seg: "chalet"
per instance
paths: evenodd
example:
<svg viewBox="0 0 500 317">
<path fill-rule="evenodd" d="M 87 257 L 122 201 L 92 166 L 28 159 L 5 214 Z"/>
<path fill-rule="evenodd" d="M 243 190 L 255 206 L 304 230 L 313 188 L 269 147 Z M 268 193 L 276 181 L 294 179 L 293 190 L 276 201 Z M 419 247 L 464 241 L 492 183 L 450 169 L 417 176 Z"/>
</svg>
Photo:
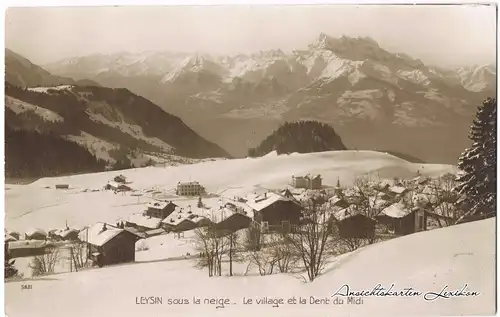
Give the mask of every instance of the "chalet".
<svg viewBox="0 0 500 317">
<path fill-rule="evenodd" d="M 119 192 L 131 191 L 133 189 L 128 186 L 124 184 L 113 181 L 110 181 L 105 187 L 106 190 L 111 190 Z"/>
<path fill-rule="evenodd" d="M 387 201 L 391 199 L 392 197 L 392 196 L 383 191 L 379 191 L 375 194 L 377 198 L 378 199 L 382 199 Z"/>
<path fill-rule="evenodd" d="M 198 182 L 187 182 L 183 183 L 179 182 L 177 185 L 176 194 L 182 196 L 199 196 L 204 194 L 205 192 L 205 188 Z"/>
<path fill-rule="evenodd" d="M 172 213 L 175 209 L 176 205 L 170 201 L 171 202 L 167 202 L 155 201 L 147 204 L 147 209 L 145 213 L 147 216 L 161 219 L 162 220 L 164 219 Z"/>
<path fill-rule="evenodd" d="M 8 233 L 8 235 L 13 237 L 17 240 L 19 240 L 21 236 L 19 232 L 13 231 L 12 231 Z"/>
<path fill-rule="evenodd" d="M 114 227 L 105 223 L 99 222 L 80 232 L 80 239 L 87 243 L 88 257 L 100 267 L 108 265 L 135 261 L 135 244 L 140 237 L 127 230 Z"/>
<path fill-rule="evenodd" d="M 57 189 L 69 189 L 69 185 L 67 184 L 56 184 L 55 187 Z"/>
<path fill-rule="evenodd" d="M 333 222 L 337 227 L 341 238 L 370 238 L 374 236 L 375 232 L 375 228 L 376 220 L 373 219 L 363 214 L 353 205 L 348 207 L 337 211 L 332 214 L 332 218 Z"/>
<path fill-rule="evenodd" d="M 426 214 L 423 209 L 418 207 L 410 208 L 401 203 L 395 203 L 383 209 L 376 218 L 379 222 L 387 226 L 389 232 L 392 232 L 397 235 L 404 235 L 426 230 Z"/>
<path fill-rule="evenodd" d="M 44 230 L 40 229 L 29 229 L 25 234 L 25 240 L 46 240 L 47 236 L 47 234 Z"/>
<path fill-rule="evenodd" d="M 221 234 L 225 234 L 235 232 L 242 229 L 249 227 L 253 220 L 253 210 L 249 207 L 242 204 L 238 202 L 226 202 L 224 205 L 214 208 L 210 211 L 211 215 L 211 220 L 215 225 L 215 229 Z"/>
<path fill-rule="evenodd" d="M 317 174 L 319 175 L 312 175 L 314 176 L 309 175 L 303 176 L 292 176 L 292 178 L 291 185 L 295 188 L 319 189 L 322 187 L 322 180 L 321 175 Z"/>
<path fill-rule="evenodd" d="M 9 254 L 12 258 L 19 257 L 25 257 L 41 255 L 45 254 L 50 249 L 55 247 L 51 244 L 44 240 L 21 240 L 17 241 L 8 242 L 8 250 Z"/>
<path fill-rule="evenodd" d="M 6 243 L 10 242 L 17 241 L 19 240 L 14 237 L 10 235 L 5 235 L 4 238 L 4 242 L 8 242 Z"/>
<path fill-rule="evenodd" d="M 64 229 L 52 231 L 50 235 L 54 240 L 61 241 L 74 241 L 78 240 L 79 230 L 67 227 Z"/>
<path fill-rule="evenodd" d="M 143 232 L 160 228 L 162 219 L 143 215 L 141 214 L 132 214 L 126 219 L 125 226 L 129 227 L 133 227 L 137 229 L 138 231 Z"/>
<path fill-rule="evenodd" d="M 280 192 L 281 195 L 287 198 L 294 198 L 294 196 L 292 192 L 289 188 L 284 188 L 286 189 L 282 189 Z"/>
<path fill-rule="evenodd" d="M 294 230 L 294 227 L 300 223 L 303 207 L 296 201 L 271 192 L 267 192 L 256 197 L 250 197 L 246 200 L 246 204 L 253 210 L 253 220 L 261 225 L 263 231 L 280 231 L 282 230 L 287 231 Z"/>
<path fill-rule="evenodd" d="M 126 179 L 127 180 L 125 176 L 123 175 L 119 175 L 115 177 L 114 178 L 113 180 L 118 183 L 126 183 Z"/>
<path fill-rule="evenodd" d="M 201 217 L 197 215 L 193 214 L 189 214 L 174 212 L 162 221 L 161 222 L 162 228 L 168 232 L 180 232 L 194 229 L 198 227 L 198 224 L 193 220 Z"/>
</svg>

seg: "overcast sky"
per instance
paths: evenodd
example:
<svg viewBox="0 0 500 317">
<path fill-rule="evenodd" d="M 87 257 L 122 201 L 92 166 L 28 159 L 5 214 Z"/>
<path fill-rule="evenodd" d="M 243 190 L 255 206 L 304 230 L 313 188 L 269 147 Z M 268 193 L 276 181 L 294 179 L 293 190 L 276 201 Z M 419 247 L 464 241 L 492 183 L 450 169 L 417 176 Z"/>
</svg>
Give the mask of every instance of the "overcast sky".
<svg viewBox="0 0 500 317">
<path fill-rule="evenodd" d="M 198 51 L 216 54 L 248 53 L 268 49 L 281 49 L 285 51 L 304 48 L 323 32 L 337 38 L 344 34 L 350 36 L 370 36 L 389 51 L 406 53 L 427 63 L 445 66 L 457 66 L 463 64 L 485 64 L 494 62 L 496 53 L 496 12 L 493 6 L 464 5 L 458 6 L 400 6 L 382 5 L 360 6 L 348 5 L 310 6 L 257 6 L 225 7 L 221 6 L 187 7 L 146 7 L 14 8 L 8 9 L 6 17 L 6 46 L 37 64 L 43 64 L 64 58 L 95 53 L 108 53 L 122 51 L 166 50 L 191 52 Z"/>
</svg>

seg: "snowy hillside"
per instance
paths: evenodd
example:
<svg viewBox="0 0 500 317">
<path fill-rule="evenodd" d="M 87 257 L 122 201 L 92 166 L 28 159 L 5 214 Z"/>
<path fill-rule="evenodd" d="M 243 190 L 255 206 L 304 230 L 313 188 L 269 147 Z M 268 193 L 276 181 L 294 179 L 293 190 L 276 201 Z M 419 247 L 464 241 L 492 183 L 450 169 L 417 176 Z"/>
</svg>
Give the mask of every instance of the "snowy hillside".
<svg viewBox="0 0 500 317">
<path fill-rule="evenodd" d="M 77 143 L 99 159 L 103 159 L 111 165 L 117 162 L 129 161 L 133 164 L 123 164 L 127 167 L 134 166 L 142 166 L 149 161 L 169 161 L 161 159 L 164 155 L 176 155 L 193 158 L 222 157 L 229 156 L 223 149 L 200 136 L 177 117 L 166 112 L 151 102 L 124 89 L 113 89 L 101 87 L 85 87 L 66 85 L 22 89 L 7 83 L 5 100 L 6 108 L 6 126 L 12 130 L 35 131 L 41 134 L 49 134 Z M 51 174 L 30 175 L 30 176 L 51 175 Z"/>
<path fill-rule="evenodd" d="M 267 276 L 250 275 L 242 276 L 244 265 L 236 266 L 237 275 L 233 277 L 208 277 L 206 273 L 193 267 L 194 261 L 188 260 L 127 264 L 81 272 L 55 275 L 26 282 L 10 282 L 5 284 L 5 300 L 6 314 L 10 316 L 76 316 L 114 316 L 119 311 L 121 316 L 256 316 L 368 316 L 492 315 L 495 311 L 495 219 L 490 219 L 411 235 L 363 248 L 335 259 L 327 268 L 326 272 L 312 283 L 305 283 L 293 276 L 282 274 Z M 409 297 L 362 297 L 362 304 L 347 304 L 347 298 L 336 297 L 345 300 L 343 304 L 332 304 L 332 295 L 345 285 L 349 285 L 351 291 L 372 290 L 378 283 L 387 288 L 394 283 L 394 292 L 410 287 L 422 295 Z M 465 284 L 469 292 L 476 292 L 478 296 L 442 298 L 427 301 L 422 297 L 429 292 L 439 292 L 447 285 L 449 291 L 462 290 Z M 153 305 L 140 305 L 140 297 L 159 296 L 163 304 Z M 275 307 L 271 304 L 257 304 L 256 300 L 265 296 L 274 300 L 283 298 L 284 303 Z M 320 299 L 328 298 L 331 304 L 310 304 L 311 296 Z M 307 304 L 288 304 L 288 298 L 306 298 Z M 185 300 L 190 304 L 169 305 L 169 300 L 179 303 Z M 20 285 L 31 284 L 32 290 L 23 290 Z M 200 304 L 193 304 L 193 297 L 202 299 Z M 213 304 L 204 303 L 204 299 L 214 299 Z M 254 303 L 248 305 L 248 299 L 252 299 Z M 245 297 L 247 304 L 242 304 Z"/>
<path fill-rule="evenodd" d="M 6 208 L 6 227 L 10 230 L 25 230 L 34 226 L 47 230 L 64 226 L 66 219 L 71 226 L 79 228 L 97 221 L 105 221 L 113 223 L 131 214 L 143 211 L 145 203 L 152 200 L 146 196 L 146 191 L 163 191 L 166 195 L 166 199 L 176 199 L 172 194 L 177 182 L 195 180 L 204 185 L 209 193 L 228 196 L 243 195 L 262 188 L 273 189 L 280 189 L 289 184 L 292 175 L 321 174 L 325 185 L 334 186 L 339 179 L 342 184 L 348 185 L 358 176 L 369 173 L 376 177 L 391 179 L 395 177 L 404 178 L 413 178 L 418 170 L 422 175 L 437 176 L 449 172 L 455 172 L 455 167 L 448 165 L 410 163 L 388 154 L 368 151 L 333 151 L 319 153 L 280 155 L 270 155 L 258 158 L 219 160 L 187 165 L 165 167 L 151 167 L 119 171 L 51 178 L 43 178 L 29 185 L 13 187 L 5 192 Z M 123 195 L 101 190 L 108 181 L 121 173 L 131 181 L 131 187 L 144 195 L 140 196 Z M 57 190 L 53 187 L 60 183 L 69 185 L 70 189 L 65 191 Z M 95 189 L 100 191 L 91 192 Z"/>
</svg>

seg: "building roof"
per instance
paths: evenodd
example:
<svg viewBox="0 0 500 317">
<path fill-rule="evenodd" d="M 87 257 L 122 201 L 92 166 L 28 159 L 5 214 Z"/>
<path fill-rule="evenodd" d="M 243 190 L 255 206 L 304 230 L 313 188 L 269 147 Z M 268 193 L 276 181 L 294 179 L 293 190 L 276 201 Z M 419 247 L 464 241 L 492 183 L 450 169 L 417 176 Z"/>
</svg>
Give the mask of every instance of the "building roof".
<svg viewBox="0 0 500 317">
<path fill-rule="evenodd" d="M 145 216 L 141 214 L 133 214 L 128 217 L 126 221 L 137 225 L 143 227 L 152 229 L 156 229 L 160 224 L 161 223 L 161 219 L 153 217 Z"/>
<path fill-rule="evenodd" d="M 401 203 L 395 203 L 383 209 L 379 215 L 384 215 L 388 216 L 392 218 L 402 218 L 406 216 L 412 212 L 413 211 L 409 208 L 408 208 Z"/>
<path fill-rule="evenodd" d="M 44 230 L 37 228 L 34 228 L 30 229 L 26 231 L 26 235 L 31 236 L 35 234 L 39 234 L 42 235 L 47 236 L 47 234 Z"/>
<path fill-rule="evenodd" d="M 181 213 L 174 212 L 163 220 L 163 221 L 160 222 L 168 225 L 175 226 L 176 226 L 185 221 L 192 222 L 194 222 L 192 220 L 188 218 L 188 217 L 193 214 Z M 194 217 L 195 219 L 197 215 L 193 215 Z"/>
<path fill-rule="evenodd" d="M 292 178 L 299 179 L 317 179 L 317 178 L 321 179 L 321 175 L 319 174 L 312 175 L 308 174 L 304 176 L 292 176 Z"/>
<path fill-rule="evenodd" d="M 131 189 L 130 187 L 122 183 L 121 183 L 114 181 L 110 181 L 109 180 L 108 185 L 114 188 L 124 188 Z"/>
<path fill-rule="evenodd" d="M 393 186 L 389 188 L 390 191 L 397 194 L 401 194 L 405 192 L 407 189 L 405 187 L 401 186 Z"/>
<path fill-rule="evenodd" d="M 74 233 L 78 233 L 79 231 L 80 230 L 69 228 L 65 228 L 67 229 L 63 229 L 57 230 L 54 232 L 54 234 L 63 238 L 66 238 L 69 234 Z"/>
<path fill-rule="evenodd" d="M 377 195 L 378 196 L 372 196 L 368 197 L 369 204 L 371 208 L 377 208 L 375 209 L 381 208 L 387 204 L 388 202 L 388 201 L 384 199 Z"/>
<path fill-rule="evenodd" d="M 337 221 L 342 221 L 356 215 L 358 215 L 362 213 L 357 209 L 355 205 L 350 205 L 349 207 L 338 210 L 333 211 L 333 215 Z"/>
<path fill-rule="evenodd" d="M 328 199 L 329 204 L 332 206 L 338 205 L 337 204 L 342 202 L 345 201 L 344 199 L 336 195 Z"/>
<path fill-rule="evenodd" d="M 98 222 L 88 228 L 84 229 L 80 232 L 79 237 L 81 241 L 85 241 L 91 244 L 98 246 L 102 246 L 122 232 L 123 230 L 102 222 Z M 104 225 L 106 226 L 106 230 L 103 230 Z"/>
<path fill-rule="evenodd" d="M 255 197 L 248 197 L 251 199 L 248 199 L 246 204 L 256 211 L 259 211 L 281 200 L 286 201 L 291 201 L 290 199 L 274 193 L 270 192 L 266 192 L 265 194 L 259 195 Z"/>
<path fill-rule="evenodd" d="M 182 186 L 185 185 L 199 185 L 201 184 L 197 181 L 192 181 L 190 182 L 180 182 L 177 184 Z"/>
<path fill-rule="evenodd" d="M 6 242 L 17 241 L 19 240 L 14 237 L 10 235 L 5 235 L 4 240 Z"/>
</svg>

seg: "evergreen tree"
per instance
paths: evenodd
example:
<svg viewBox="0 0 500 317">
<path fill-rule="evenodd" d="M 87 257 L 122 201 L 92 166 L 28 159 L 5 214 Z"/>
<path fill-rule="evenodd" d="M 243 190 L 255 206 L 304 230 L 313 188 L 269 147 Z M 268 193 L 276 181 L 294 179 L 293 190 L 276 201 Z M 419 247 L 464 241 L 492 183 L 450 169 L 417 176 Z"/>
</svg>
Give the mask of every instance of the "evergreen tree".
<svg viewBox="0 0 500 317">
<path fill-rule="evenodd" d="M 459 184 L 456 189 L 464 198 L 459 201 L 459 207 L 466 212 L 459 220 L 472 216 L 488 217 L 496 215 L 496 135 L 497 131 L 496 124 L 497 110 L 496 99 L 487 98 L 478 108 L 477 113 L 469 132 L 469 137 L 473 143 L 471 148 L 465 150 L 460 157 L 458 165 L 461 172 L 458 178 Z"/>
</svg>

